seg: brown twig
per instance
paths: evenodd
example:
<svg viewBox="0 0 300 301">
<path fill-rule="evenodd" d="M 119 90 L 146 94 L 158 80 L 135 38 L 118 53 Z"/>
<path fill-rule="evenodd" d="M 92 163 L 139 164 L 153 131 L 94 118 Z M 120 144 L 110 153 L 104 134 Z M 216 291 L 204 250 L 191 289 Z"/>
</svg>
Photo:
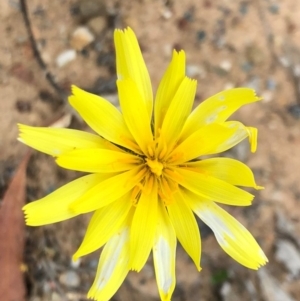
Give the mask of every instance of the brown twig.
<svg viewBox="0 0 300 301">
<path fill-rule="evenodd" d="M 33 50 L 34 56 L 38 64 L 44 73 L 47 80 L 52 87 L 57 93 L 60 98 L 64 100 L 66 99 L 67 95 L 66 91 L 62 88 L 60 86 L 55 80 L 53 75 L 52 74 L 48 69 L 47 65 L 46 64 L 42 58 L 37 46 L 36 40 L 35 40 L 32 29 L 28 11 L 27 6 L 26 0 L 20 0 L 21 9 L 24 20 L 24 21 L 28 34 L 31 44 Z"/>
</svg>

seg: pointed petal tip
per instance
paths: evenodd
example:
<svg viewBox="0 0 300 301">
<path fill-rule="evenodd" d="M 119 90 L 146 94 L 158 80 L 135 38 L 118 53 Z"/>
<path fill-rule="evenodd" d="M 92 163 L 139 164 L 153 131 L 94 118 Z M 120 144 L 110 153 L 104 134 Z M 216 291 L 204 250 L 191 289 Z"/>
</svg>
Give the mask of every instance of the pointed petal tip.
<svg viewBox="0 0 300 301">
<path fill-rule="evenodd" d="M 72 261 L 76 262 L 81 256 L 80 255 L 79 253 L 78 255 L 78 251 L 74 253 L 72 257 Z"/>
<path fill-rule="evenodd" d="M 264 190 L 265 188 L 266 187 L 256 185 L 254 188 L 257 190 Z"/>
</svg>

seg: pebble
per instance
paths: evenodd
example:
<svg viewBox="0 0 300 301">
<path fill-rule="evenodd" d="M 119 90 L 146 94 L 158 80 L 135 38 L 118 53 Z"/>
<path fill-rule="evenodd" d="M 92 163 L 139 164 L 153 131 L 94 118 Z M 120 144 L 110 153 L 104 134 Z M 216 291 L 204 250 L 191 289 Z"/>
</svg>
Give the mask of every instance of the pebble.
<svg viewBox="0 0 300 301">
<path fill-rule="evenodd" d="M 90 29 L 97 35 L 101 34 L 104 30 L 106 28 L 107 24 L 106 18 L 102 16 L 97 16 L 99 17 L 92 18 L 87 24 Z"/>
<path fill-rule="evenodd" d="M 51 301 L 61 301 L 61 297 L 58 293 L 54 292 L 51 294 Z"/>
<path fill-rule="evenodd" d="M 258 276 L 260 280 L 259 282 L 261 286 L 262 292 L 265 298 L 263 299 L 266 301 L 295 301 L 295 299 L 293 298 L 287 293 L 282 288 L 279 282 L 274 278 L 267 272 L 266 268 L 262 268 L 258 270 Z"/>
<path fill-rule="evenodd" d="M 241 2 L 239 7 L 239 11 L 242 15 L 246 15 L 248 13 L 249 9 L 249 3 L 244 1 L 242 2 Z"/>
<path fill-rule="evenodd" d="M 21 99 L 18 99 L 15 104 L 16 109 L 21 113 L 26 113 L 31 111 L 32 107 L 31 108 L 31 103 L 29 101 Z"/>
<path fill-rule="evenodd" d="M 172 13 L 169 9 L 165 9 L 161 11 L 161 14 L 163 18 L 167 20 L 171 18 L 173 14 Z"/>
<path fill-rule="evenodd" d="M 277 82 L 272 78 L 268 78 L 266 84 L 267 89 L 270 90 L 275 90 L 277 86 Z"/>
<path fill-rule="evenodd" d="M 201 42 L 203 42 L 205 40 L 206 36 L 206 32 L 203 30 L 199 30 L 197 33 L 197 40 Z"/>
<path fill-rule="evenodd" d="M 245 139 L 242 141 L 233 148 L 227 151 L 230 156 L 232 153 L 232 157 L 240 161 L 245 162 L 248 158 L 250 152 L 250 148 L 249 144 L 248 139 Z"/>
<path fill-rule="evenodd" d="M 100 97 L 102 97 L 107 100 L 114 105 L 117 106 L 119 105 L 119 99 L 118 94 L 105 94 Z"/>
<path fill-rule="evenodd" d="M 67 49 L 69 50 L 65 50 L 59 54 L 56 58 L 56 65 L 60 68 L 66 65 L 72 61 L 76 59 L 76 51 L 73 49 Z"/>
<path fill-rule="evenodd" d="M 288 111 L 294 118 L 299 119 L 300 119 L 300 105 L 296 104 L 292 105 L 290 105 L 287 109 Z"/>
<path fill-rule="evenodd" d="M 286 56 L 280 56 L 279 58 L 279 62 L 285 67 L 289 67 L 291 64 L 289 60 Z"/>
<path fill-rule="evenodd" d="M 225 90 L 227 90 L 235 88 L 235 84 L 231 82 L 227 82 L 226 84 L 225 82 L 224 89 Z"/>
<path fill-rule="evenodd" d="M 229 72 L 232 68 L 232 63 L 228 60 L 224 60 L 220 63 L 219 67 L 220 65 L 220 68 L 227 72 Z"/>
<path fill-rule="evenodd" d="M 240 298 L 233 289 L 230 283 L 229 282 L 225 282 L 222 286 L 220 291 L 222 298 L 223 301 L 240 301 Z"/>
<path fill-rule="evenodd" d="M 300 259 L 299 250 L 296 249 L 295 245 L 290 242 L 290 241 L 283 239 L 279 239 L 276 244 L 277 249 L 276 247 L 275 257 L 279 262 L 283 263 L 293 278 L 299 275 L 300 275 Z"/>
<path fill-rule="evenodd" d="M 241 68 L 244 72 L 249 73 L 253 68 L 253 66 L 250 62 L 246 61 L 241 64 Z"/>
<path fill-rule="evenodd" d="M 79 5 L 79 12 L 82 18 L 86 19 L 86 20 L 96 16 L 103 15 L 107 14 L 106 13 L 106 7 L 103 0 L 81 0 L 78 5 Z"/>
<path fill-rule="evenodd" d="M 279 12 L 279 6 L 277 4 L 273 4 L 269 6 L 268 9 L 272 14 L 278 14 Z"/>
<path fill-rule="evenodd" d="M 293 66 L 293 73 L 296 77 L 300 77 L 300 64 L 295 64 L 297 65 Z"/>
<path fill-rule="evenodd" d="M 246 83 L 246 87 L 253 89 L 258 93 L 260 92 L 260 87 L 261 81 L 260 77 L 256 76 L 252 76 L 254 77 L 251 77 L 249 81 Z"/>
<path fill-rule="evenodd" d="M 261 94 L 262 98 L 263 98 L 263 102 L 267 103 L 272 101 L 274 97 L 274 95 L 272 91 L 266 90 L 267 91 L 263 91 Z"/>
<path fill-rule="evenodd" d="M 78 287 L 79 283 L 80 283 L 80 279 L 77 273 L 73 271 L 67 271 L 63 273 L 59 276 L 59 282 L 64 285 L 70 287 Z"/>
<path fill-rule="evenodd" d="M 196 65 L 187 65 L 186 68 L 186 75 L 189 77 L 193 78 L 198 77 L 202 78 L 202 79 L 206 77 L 206 72 L 203 67 Z"/>
<path fill-rule="evenodd" d="M 265 60 L 265 56 L 262 50 L 254 44 L 250 45 L 249 45 L 246 50 L 246 56 L 248 61 L 254 65 L 258 65 L 262 64 Z"/>
<path fill-rule="evenodd" d="M 276 223 L 277 231 L 281 233 L 282 234 L 290 236 L 294 238 L 296 232 L 295 228 L 293 224 L 283 212 L 279 209 L 276 212 Z M 283 199 L 285 198 L 281 198 L 281 200 Z M 300 241 L 297 242 L 300 243 Z"/>
<path fill-rule="evenodd" d="M 76 28 L 72 35 L 70 43 L 72 47 L 73 48 L 78 51 L 80 51 L 90 44 L 95 40 L 95 38 L 94 34 L 90 31 L 88 27 L 84 26 L 81 26 Z"/>
<path fill-rule="evenodd" d="M 93 87 L 93 93 L 100 95 L 107 94 L 112 94 L 116 92 L 117 91 L 116 84 L 116 77 L 110 77 L 108 78 L 100 76 L 96 80 Z"/>
</svg>

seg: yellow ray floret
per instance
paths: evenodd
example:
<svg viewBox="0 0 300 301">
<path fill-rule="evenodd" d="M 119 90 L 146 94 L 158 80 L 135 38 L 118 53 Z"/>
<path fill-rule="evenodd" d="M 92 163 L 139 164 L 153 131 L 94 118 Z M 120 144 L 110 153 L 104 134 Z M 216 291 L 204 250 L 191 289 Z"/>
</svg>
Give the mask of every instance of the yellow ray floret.
<svg viewBox="0 0 300 301">
<path fill-rule="evenodd" d="M 153 255 L 156 278 L 160 296 L 162 301 L 170 301 L 173 292 L 175 287 L 175 267 L 176 245 L 176 234 L 174 230 L 164 205 L 160 202 L 158 205 L 158 220 L 157 227 L 154 240 L 153 249 Z"/>
</svg>

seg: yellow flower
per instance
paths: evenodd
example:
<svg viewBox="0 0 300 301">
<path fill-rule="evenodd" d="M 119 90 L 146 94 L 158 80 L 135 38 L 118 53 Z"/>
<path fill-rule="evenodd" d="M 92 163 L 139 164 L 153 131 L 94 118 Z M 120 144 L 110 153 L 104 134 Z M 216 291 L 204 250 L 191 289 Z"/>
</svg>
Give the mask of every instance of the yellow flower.
<svg viewBox="0 0 300 301">
<path fill-rule="evenodd" d="M 200 217 L 213 231 L 221 247 L 238 262 L 251 269 L 257 269 L 267 262 L 267 258 L 253 237 L 243 226 L 215 203 L 242 206 L 251 205 L 253 195 L 236 186 L 259 188 L 255 182 L 253 174 L 245 164 L 229 158 L 217 157 L 202 160 L 198 158 L 226 151 L 248 137 L 253 153 L 256 148 L 257 130 L 236 121 L 227 121 L 228 117 L 242 106 L 259 100 L 253 90 L 245 88 L 231 89 L 214 95 L 192 110 L 196 89 L 196 81 L 185 76 L 185 53 L 174 51 L 172 59 L 160 83 L 154 102 L 150 80 L 134 31 L 129 28 L 124 30 L 116 30 L 114 37 L 116 49 L 117 81 L 121 112 L 105 99 L 86 92 L 74 86 L 69 101 L 87 123 L 97 134 L 86 133 L 78 130 L 30 127 L 20 124 L 20 141 L 40 151 L 55 157 L 58 165 L 64 168 L 91 173 L 65 185 L 49 195 L 24 207 L 27 225 L 36 226 L 62 221 L 84 213 L 94 211 L 82 244 L 74 255 L 74 259 L 92 252 L 104 246 L 94 282 L 87 296 L 102 301 L 110 299 L 121 285 L 129 270 L 141 271 L 152 249 L 159 293 L 162 300 L 170 300 L 175 286 L 175 253 L 177 238 L 200 272 L 201 247 L 200 234 L 194 214 Z"/>
</svg>

